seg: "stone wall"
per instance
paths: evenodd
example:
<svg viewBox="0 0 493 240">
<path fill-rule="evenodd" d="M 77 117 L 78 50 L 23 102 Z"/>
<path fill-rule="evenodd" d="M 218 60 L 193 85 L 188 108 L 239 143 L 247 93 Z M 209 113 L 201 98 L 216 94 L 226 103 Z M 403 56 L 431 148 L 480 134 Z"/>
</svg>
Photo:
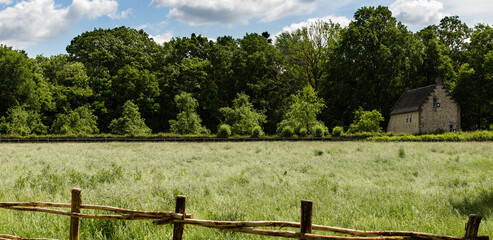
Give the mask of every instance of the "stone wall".
<svg viewBox="0 0 493 240">
<path fill-rule="evenodd" d="M 444 87 L 442 84 L 438 84 L 429 97 L 425 100 L 420 109 L 420 122 L 419 128 L 421 133 L 430 133 L 438 131 L 443 131 L 447 132 L 452 131 L 456 131 L 460 129 L 460 109 L 457 104 L 452 97 Z M 436 99 L 436 103 L 434 103 L 434 98 Z"/>
<path fill-rule="evenodd" d="M 400 133 L 410 133 L 414 134 L 419 133 L 419 112 L 417 111 L 415 112 L 406 113 L 391 115 L 391 116 L 388 123 L 387 132 Z"/>
</svg>

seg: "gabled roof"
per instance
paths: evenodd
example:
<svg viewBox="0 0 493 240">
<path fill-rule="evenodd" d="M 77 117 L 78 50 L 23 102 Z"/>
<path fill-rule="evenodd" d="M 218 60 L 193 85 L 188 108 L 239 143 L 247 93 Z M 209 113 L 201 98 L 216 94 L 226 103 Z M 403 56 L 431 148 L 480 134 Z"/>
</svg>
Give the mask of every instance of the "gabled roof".
<svg viewBox="0 0 493 240">
<path fill-rule="evenodd" d="M 396 102 L 391 110 L 390 115 L 417 111 L 420 107 L 426 98 L 435 88 L 436 84 L 416 89 L 408 90 L 405 91 Z"/>
</svg>

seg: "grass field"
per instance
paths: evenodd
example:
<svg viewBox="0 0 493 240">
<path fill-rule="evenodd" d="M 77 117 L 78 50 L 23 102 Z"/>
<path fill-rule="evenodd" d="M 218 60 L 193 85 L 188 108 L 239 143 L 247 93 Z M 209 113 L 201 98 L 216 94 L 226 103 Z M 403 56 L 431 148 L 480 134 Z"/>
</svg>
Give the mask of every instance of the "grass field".
<svg viewBox="0 0 493 240">
<path fill-rule="evenodd" d="M 493 236 L 493 142 L 447 143 L 386 143 L 364 142 L 249 142 L 245 143 L 118 143 L 0 144 L 0 202 L 44 201 L 70 203 L 70 188 L 82 187 L 83 203 L 113 206 L 139 210 L 174 210 L 174 196 L 180 194 L 187 195 L 187 213 L 193 213 L 195 218 L 215 220 L 266 220 L 299 221 L 300 199 L 313 199 L 313 223 L 325 225 L 366 230 L 396 230 L 425 232 L 446 235 L 463 236 L 468 214 L 477 212 L 483 216 L 479 234 Z M 69 218 L 43 213 L 31 213 L 0 209 L 0 233 L 28 237 L 68 239 Z M 81 239 L 171 239 L 172 230 L 171 226 L 155 226 L 149 221 L 107 221 L 82 219 L 81 224 Z M 186 225 L 184 239 L 269 239 L 264 237 L 224 232 Z"/>
</svg>

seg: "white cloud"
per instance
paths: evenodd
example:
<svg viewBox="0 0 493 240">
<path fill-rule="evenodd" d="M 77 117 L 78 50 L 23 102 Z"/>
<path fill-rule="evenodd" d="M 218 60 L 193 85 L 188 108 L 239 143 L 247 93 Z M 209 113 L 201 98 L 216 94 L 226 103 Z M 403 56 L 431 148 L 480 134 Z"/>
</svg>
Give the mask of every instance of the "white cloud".
<svg viewBox="0 0 493 240">
<path fill-rule="evenodd" d="M 93 19 L 98 18 L 102 16 L 116 16 L 117 14 L 118 3 L 114 0 L 73 0 L 69 8 L 70 14 L 74 17 L 79 18 L 83 16 L 83 15 L 87 15 L 89 19 Z"/>
<path fill-rule="evenodd" d="M 483 23 L 493 25 L 493 1 L 489 0 L 469 0 L 465 1 L 461 0 L 449 0 L 445 1 L 443 0 L 445 8 L 450 14 L 448 15 L 457 15 L 463 20 L 467 21 L 467 24 L 471 27 L 478 23 Z"/>
<path fill-rule="evenodd" d="M 429 25 L 438 23 L 446 14 L 443 12 L 444 8 L 444 4 L 442 2 L 433 0 L 397 0 L 388 7 L 392 12 L 395 17 L 402 22 L 407 25 Z"/>
<path fill-rule="evenodd" d="M 478 23 L 484 23 L 492 25 L 493 21 L 493 16 L 492 12 L 493 6 L 493 1 L 489 0 L 419 0 L 395 0 L 389 7 L 395 17 L 406 25 L 423 27 L 433 24 L 438 24 L 443 17 L 456 15 L 471 27 Z"/>
<path fill-rule="evenodd" d="M 0 0 L 0 4 L 3 4 L 8 5 L 12 3 L 12 0 Z"/>
<path fill-rule="evenodd" d="M 276 36 L 283 32 L 291 32 L 295 31 L 300 28 L 309 26 L 318 21 L 323 21 L 327 22 L 332 21 L 333 23 L 337 23 L 341 25 L 341 27 L 345 27 L 348 26 L 351 20 L 346 17 L 342 16 L 338 17 L 334 16 L 325 16 L 327 17 L 317 18 L 311 18 L 306 21 L 298 23 L 294 23 L 288 26 L 283 27 L 282 31 L 276 34 Z"/>
<path fill-rule="evenodd" d="M 10 7 L 8 7 L 0 11 L 0 42 L 19 48 L 25 48 L 38 42 L 58 37 L 66 33 L 74 23 L 84 16 L 93 19 L 104 16 L 113 17 L 122 15 L 117 14 L 118 3 L 114 0 L 73 0 L 72 4 L 65 8 L 60 8 L 55 4 L 54 0 L 23 0 Z"/>
<path fill-rule="evenodd" d="M 155 42 L 159 44 L 163 44 L 164 42 L 168 42 L 172 39 L 173 35 L 173 32 L 167 32 L 162 34 L 156 35 L 150 35 L 150 37 L 154 39 Z"/>
<path fill-rule="evenodd" d="M 275 20 L 288 16 L 309 13 L 315 10 L 317 0 L 210 0 L 206 1 L 202 0 L 152 0 L 152 5 L 160 7 L 171 7 L 167 17 L 180 21 L 186 22 L 192 25 L 211 24 L 218 24 L 231 25 L 237 23 L 246 23 L 253 18 L 258 18 L 265 22 L 269 22 Z"/>
</svg>

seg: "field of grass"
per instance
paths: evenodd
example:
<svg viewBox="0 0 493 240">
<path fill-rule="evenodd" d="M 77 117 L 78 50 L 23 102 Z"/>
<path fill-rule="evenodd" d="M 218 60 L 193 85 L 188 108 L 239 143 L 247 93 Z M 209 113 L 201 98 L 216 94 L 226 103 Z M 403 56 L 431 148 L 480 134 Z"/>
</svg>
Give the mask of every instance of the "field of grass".
<svg viewBox="0 0 493 240">
<path fill-rule="evenodd" d="M 71 143 L 49 144 L 0 144 L 0 202 L 13 202 L 42 201 L 70 203 L 70 188 L 81 187 L 83 203 L 114 206 L 131 209 L 155 211 L 174 211 L 174 196 L 180 194 L 187 196 L 187 213 L 195 214 L 193 218 L 215 220 L 264 220 L 299 221 L 300 199 L 313 200 L 313 223 L 317 224 L 365 230 L 396 230 L 425 232 L 446 235 L 463 236 L 468 214 L 477 213 L 483 216 L 479 234 L 493 236 L 493 142 L 443 143 L 318 142 L 249 142 L 245 143 Z M 68 239 L 69 217 L 49 214 L 22 212 L 0 209 L 0 233 L 27 237 Z M 149 221 L 111 221 L 82 219 L 81 224 L 81 239 L 171 239 L 172 226 L 155 226 Z M 269 239 L 246 234 L 231 233 L 186 225 L 184 239 Z"/>
</svg>

